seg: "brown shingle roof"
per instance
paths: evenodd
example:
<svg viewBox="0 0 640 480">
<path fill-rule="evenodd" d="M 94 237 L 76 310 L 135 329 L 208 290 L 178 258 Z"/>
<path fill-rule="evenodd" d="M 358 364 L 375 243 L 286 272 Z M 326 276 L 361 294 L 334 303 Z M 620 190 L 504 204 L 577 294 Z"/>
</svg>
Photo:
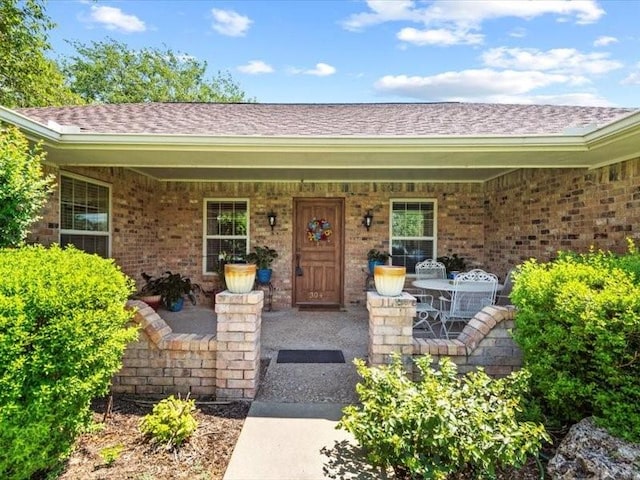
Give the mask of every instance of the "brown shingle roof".
<svg viewBox="0 0 640 480">
<path fill-rule="evenodd" d="M 336 136 L 357 137 L 386 136 L 468 136 L 553 135 L 607 124 L 638 110 L 627 108 L 592 107 L 575 106 L 444 103 L 352 104 L 266 104 L 254 103 L 224 104 L 188 103 L 147 103 L 143 104 L 118 104 L 18 109 L 21 114 L 46 125 L 51 119 L 59 124 L 79 126 L 86 133 L 180 134 L 222 136 Z"/>
</svg>

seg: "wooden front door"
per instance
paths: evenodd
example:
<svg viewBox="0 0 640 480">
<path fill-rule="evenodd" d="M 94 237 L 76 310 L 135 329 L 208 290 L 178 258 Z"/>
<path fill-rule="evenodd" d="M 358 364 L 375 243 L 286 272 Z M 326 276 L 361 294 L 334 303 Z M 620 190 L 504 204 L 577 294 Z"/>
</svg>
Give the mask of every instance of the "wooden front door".
<svg viewBox="0 0 640 480">
<path fill-rule="evenodd" d="M 336 307 L 343 304 L 343 256 L 344 234 L 344 199 L 312 198 L 294 199 L 294 253 L 293 302 L 294 306 L 321 307 Z"/>
</svg>

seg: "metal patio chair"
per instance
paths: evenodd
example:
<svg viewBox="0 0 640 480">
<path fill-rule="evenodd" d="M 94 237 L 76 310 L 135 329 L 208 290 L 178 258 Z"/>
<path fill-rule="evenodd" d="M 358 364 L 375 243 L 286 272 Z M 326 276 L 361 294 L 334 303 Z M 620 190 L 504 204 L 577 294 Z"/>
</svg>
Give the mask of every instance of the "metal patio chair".
<svg viewBox="0 0 640 480">
<path fill-rule="evenodd" d="M 444 334 L 445 338 L 449 339 L 451 323 L 458 321 L 466 322 L 485 306 L 495 304 L 496 295 L 498 283 L 498 279 L 496 275 L 479 269 L 475 269 L 468 272 L 460 274 L 453 280 L 454 289 L 452 290 L 450 298 L 440 296 L 440 310 L 438 315 L 441 323 L 441 330 Z"/>
<path fill-rule="evenodd" d="M 510 269 L 505 278 L 504 286 L 501 291 L 497 294 L 496 299 L 496 304 L 502 306 L 511 305 L 511 301 L 509 297 L 511 293 L 513 286 L 513 274 L 515 271 L 515 269 Z"/>
<path fill-rule="evenodd" d="M 439 310 L 434 304 L 434 296 L 421 289 L 413 288 L 415 289 L 405 289 L 410 293 L 417 298 L 416 311 L 416 316 L 414 320 L 413 328 L 419 328 L 428 329 L 434 337 L 437 337 L 432 324 L 437 322 L 439 314 Z M 446 269 L 443 263 L 431 259 L 427 259 L 419 263 L 415 266 L 417 280 L 423 279 L 446 278 Z"/>
</svg>

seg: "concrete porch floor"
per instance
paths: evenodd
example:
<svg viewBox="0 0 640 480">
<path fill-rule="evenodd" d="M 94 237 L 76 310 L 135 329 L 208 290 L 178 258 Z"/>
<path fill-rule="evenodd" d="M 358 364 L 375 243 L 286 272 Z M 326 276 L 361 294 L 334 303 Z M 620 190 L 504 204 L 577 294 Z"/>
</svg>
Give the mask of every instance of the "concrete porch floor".
<svg viewBox="0 0 640 480">
<path fill-rule="evenodd" d="M 355 386 L 359 379 L 353 361 L 354 357 L 366 359 L 368 344 L 368 312 L 364 306 L 353 306 L 337 311 L 299 311 L 294 308 L 262 313 L 261 357 L 267 369 L 255 400 L 270 402 L 299 403 L 353 403 L 358 401 Z M 188 333 L 209 334 L 216 331 L 216 315 L 210 303 L 200 303 L 194 306 L 187 302 L 181 312 L 170 312 L 161 308 L 158 313 L 176 333 Z M 341 350 L 345 358 L 345 364 L 276 363 L 277 354 L 280 349 L 322 349 Z"/>
</svg>

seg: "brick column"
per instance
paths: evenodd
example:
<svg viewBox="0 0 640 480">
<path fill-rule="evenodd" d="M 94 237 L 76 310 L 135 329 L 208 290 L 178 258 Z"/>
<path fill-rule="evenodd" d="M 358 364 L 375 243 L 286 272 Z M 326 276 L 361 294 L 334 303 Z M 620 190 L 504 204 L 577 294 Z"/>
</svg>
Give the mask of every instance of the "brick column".
<svg viewBox="0 0 640 480">
<path fill-rule="evenodd" d="M 218 399 L 249 400 L 254 399 L 259 385 L 261 317 L 263 305 L 264 291 L 255 291 L 245 294 L 233 294 L 226 290 L 216 295 L 217 331 L 216 384 L 216 395 Z"/>
<path fill-rule="evenodd" d="M 380 296 L 376 291 L 369 291 L 367 295 L 367 308 L 369 312 L 369 344 L 368 355 L 369 365 L 373 366 L 387 364 L 390 359 L 389 354 L 396 352 L 400 354 L 404 365 L 409 373 L 411 369 L 411 359 L 413 351 L 413 319 L 416 314 L 416 298 L 405 292 L 396 297 L 388 297 Z"/>
</svg>

